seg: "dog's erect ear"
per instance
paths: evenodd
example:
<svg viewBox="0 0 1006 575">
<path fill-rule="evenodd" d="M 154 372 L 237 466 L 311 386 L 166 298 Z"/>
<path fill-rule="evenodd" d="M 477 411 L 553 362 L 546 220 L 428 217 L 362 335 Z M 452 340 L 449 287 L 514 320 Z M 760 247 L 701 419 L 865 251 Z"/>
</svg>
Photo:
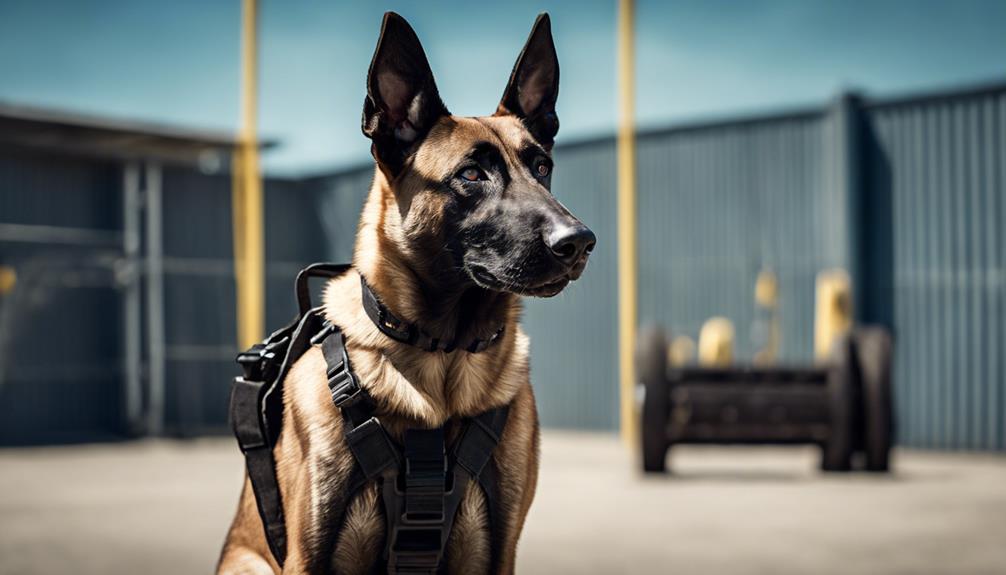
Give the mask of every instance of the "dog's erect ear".
<svg viewBox="0 0 1006 575">
<path fill-rule="evenodd" d="M 547 13 L 543 13 L 538 16 L 528 39 L 514 67 L 502 99 L 495 115 L 514 115 L 521 118 L 532 134 L 543 145 L 549 148 L 553 144 L 559 125 L 555 110 L 559 81 L 559 66 L 551 32 L 550 19 Z"/>
<path fill-rule="evenodd" d="M 372 153 L 377 161 L 392 174 L 397 174 L 405 158 L 425 136 L 437 119 L 449 113 L 441 100 L 426 56 L 417 35 L 404 18 L 393 12 L 387 12 L 384 17 L 381 33 L 370 67 L 368 77 L 368 94 L 365 99 L 362 123 L 362 132 L 372 140 Z"/>
</svg>

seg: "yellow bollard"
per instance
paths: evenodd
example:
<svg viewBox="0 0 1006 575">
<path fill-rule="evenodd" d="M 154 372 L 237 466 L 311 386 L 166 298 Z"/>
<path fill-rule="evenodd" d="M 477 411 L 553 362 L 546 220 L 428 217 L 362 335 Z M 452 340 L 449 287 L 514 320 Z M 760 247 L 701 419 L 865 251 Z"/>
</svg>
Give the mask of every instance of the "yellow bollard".
<svg viewBox="0 0 1006 575">
<path fill-rule="evenodd" d="M 676 336 L 668 347 L 667 354 L 668 364 L 674 367 L 680 367 L 692 363 L 695 359 L 696 348 L 694 340 L 687 336 Z"/>
<path fill-rule="evenodd" d="M 852 289 L 849 274 L 843 269 L 832 269 L 819 272 L 816 281 L 816 302 L 814 339 L 814 353 L 817 360 L 827 360 L 831 357 L 832 349 L 837 338 L 851 330 L 853 321 Z"/>
<path fill-rule="evenodd" d="M 755 353 L 754 363 L 760 365 L 769 365 L 775 363 L 778 352 L 781 333 L 778 310 L 779 291 L 777 278 L 774 272 L 769 269 L 763 269 L 757 277 L 755 289 L 755 304 L 762 309 L 767 317 L 764 322 L 766 331 L 764 347 Z"/>
<path fill-rule="evenodd" d="M 769 269 L 763 269 L 759 274 L 756 280 L 755 293 L 755 299 L 757 304 L 762 307 L 770 309 L 775 309 L 778 304 L 778 282 L 775 273 Z"/>
<path fill-rule="evenodd" d="M 705 322 L 700 332 L 698 351 L 699 363 L 704 366 L 722 367 L 730 365 L 733 361 L 733 352 L 735 337 L 735 330 L 731 321 L 723 317 L 713 317 Z"/>
</svg>

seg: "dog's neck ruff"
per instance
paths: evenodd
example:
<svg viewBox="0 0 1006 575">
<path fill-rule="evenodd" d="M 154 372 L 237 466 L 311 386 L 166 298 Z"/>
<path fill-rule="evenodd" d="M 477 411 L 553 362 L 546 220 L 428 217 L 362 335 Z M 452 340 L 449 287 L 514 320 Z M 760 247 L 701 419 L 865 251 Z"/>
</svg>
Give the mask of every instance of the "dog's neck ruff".
<svg viewBox="0 0 1006 575">
<path fill-rule="evenodd" d="M 414 346 L 429 352 L 442 351 L 449 353 L 457 349 L 463 349 L 471 353 L 476 353 L 484 351 L 500 340 L 504 331 L 505 325 L 499 327 L 493 335 L 485 339 L 476 338 L 462 346 L 456 339 L 447 340 L 432 337 L 416 324 L 401 319 L 392 313 L 380 300 L 360 273 L 361 282 L 363 307 L 367 315 L 379 330 L 391 339 Z"/>
</svg>

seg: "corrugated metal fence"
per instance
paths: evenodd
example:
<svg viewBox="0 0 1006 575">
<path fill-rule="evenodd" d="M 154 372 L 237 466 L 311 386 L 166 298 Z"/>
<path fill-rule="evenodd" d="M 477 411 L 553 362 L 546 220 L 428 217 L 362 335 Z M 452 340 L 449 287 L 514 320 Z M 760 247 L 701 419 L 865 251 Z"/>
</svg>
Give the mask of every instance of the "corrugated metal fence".
<svg viewBox="0 0 1006 575">
<path fill-rule="evenodd" d="M 897 408 L 901 443 L 925 447 L 1003 450 L 1006 440 L 1006 220 L 1006 89 L 990 89 L 967 94 L 885 103 L 865 108 L 877 143 L 874 160 L 879 167 L 869 185 L 871 192 L 891 195 L 893 207 L 890 225 L 893 238 L 893 318 L 897 333 Z"/>
<path fill-rule="evenodd" d="M 814 275 L 824 267 L 842 264 L 820 226 L 829 224 L 830 203 L 827 196 L 824 154 L 825 143 L 824 114 L 809 113 L 761 122 L 729 124 L 648 134 L 639 141 L 639 318 L 661 324 L 676 335 L 687 335 L 696 339 L 702 324 L 714 314 L 730 318 L 738 329 L 736 353 L 750 358 L 754 345 L 748 329 L 756 320 L 753 294 L 756 276 L 763 269 L 772 269 L 779 279 L 782 328 L 781 359 L 794 361 L 809 358 L 812 338 Z"/>
<path fill-rule="evenodd" d="M 0 297 L 0 443 L 67 442 L 82 440 L 81 429 L 90 431 L 84 438 L 109 438 L 122 432 L 122 382 L 120 330 L 115 329 L 122 317 L 114 277 L 121 241 L 121 203 L 118 193 L 119 168 L 113 163 L 62 157 L 44 157 L 6 149 L 0 156 L 0 265 L 17 271 L 17 288 Z"/>
<path fill-rule="evenodd" d="M 694 338 L 706 318 L 723 314 L 738 326 L 737 355 L 749 359 L 756 349 L 754 283 L 760 269 L 773 269 L 780 281 L 781 361 L 809 361 L 812 353 L 814 276 L 824 268 L 845 267 L 854 275 L 859 319 L 891 325 L 897 337 L 896 392 L 899 442 L 912 446 L 1004 450 L 1006 406 L 1006 182 L 1006 84 L 982 89 L 876 103 L 845 96 L 820 109 L 644 132 L 638 141 L 640 318 Z M 10 236 L 18 225 L 67 226 L 84 235 L 48 237 L 49 247 L 72 244 L 76 262 L 98 262 L 59 289 L 74 289 L 71 309 L 48 303 L 7 349 L 0 392 L 4 404 L 27 406 L 16 410 L 0 407 L 1 442 L 71 439 L 73 429 L 94 428 L 121 434 L 123 371 L 121 322 L 123 275 L 114 262 L 122 256 L 121 167 L 79 160 L 46 161 L 43 177 L 39 158 L 0 153 L 0 226 Z M 234 374 L 234 299 L 229 179 L 165 167 L 163 189 L 164 429 L 177 434 L 223 430 L 228 379 Z M 555 299 L 527 302 L 524 324 L 532 339 L 532 375 L 544 425 L 607 430 L 617 427 L 615 159 L 613 138 L 557 146 L 553 193 L 596 231 L 599 241 L 585 276 Z M 286 322 L 294 311 L 291 286 L 296 269 L 313 260 L 349 260 L 359 211 L 373 175 L 369 167 L 317 178 L 267 182 L 267 317 L 270 328 Z M 63 320 L 67 361 L 51 362 L 40 343 L 50 336 L 44 318 Z M 26 248 L 0 232 L 0 264 L 19 266 L 40 247 Z M 0 322 L 10 321 L 12 305 L 0 306 Z"/>
<path fill-rule="evenodd" d="M 232 255 L 231 184 L 227 175 L 207 176 L 196 171 L 178 168 L 165 171 L 163 188 L 170 199 L 164 205 L 165 337 L 165 429 L 171 433 L 196 434 L 223 430 L 226 419 L 225 410 L 230 380 L 235 374 L 235 285 Z M 357 170 L 334 179 L 266 180 L 266 322 L 270 331 L 290 321 L 296 311 L 292 281 L 299 270 L 316 261 L 350 261 L 358 214 L 372 175 L 370 170 Z"/>
</svg>

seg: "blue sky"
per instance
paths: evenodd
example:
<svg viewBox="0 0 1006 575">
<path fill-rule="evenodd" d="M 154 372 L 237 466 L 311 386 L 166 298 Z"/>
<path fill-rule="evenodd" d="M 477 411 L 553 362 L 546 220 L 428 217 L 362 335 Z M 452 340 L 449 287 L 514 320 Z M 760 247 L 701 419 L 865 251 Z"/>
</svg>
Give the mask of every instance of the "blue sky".
<svg viewBox="0 0 1006 575">
<path fill-rule="evenodd" d="M 845 87 L 873 94 L 887 94 L 1006 79 L 1006 0 L 882 0 L 878 1 L 752 0 L 705 0 L 677 1 L 637 0 L 637 113 L 642 126 L 823 102 Z M 367 162 L 369 143 L 358 130 L 367 69 L 385 9 L 397 10 L 413 24 L 426 48 L 444 100 L 455 114 L 474 115 L 492 112 L 537 12 L 551 12 L 562 74 L 558 109 L 562 124 L 560 142 L 611 132 L 615 121 L 615 3 L 611 1 L 474 3 L 457 1 L 342 2 L 311 0 L 261 0 L 261 132 L 282 141 L 282 147 L 266 156 L 265 165 L 272 173 L 306 173 Z M 0 101 L 210 128 L 234 129 L 238 116 L 239 1 L 235 0 L 63 0 L 0 0 Z"/>
</svg>

